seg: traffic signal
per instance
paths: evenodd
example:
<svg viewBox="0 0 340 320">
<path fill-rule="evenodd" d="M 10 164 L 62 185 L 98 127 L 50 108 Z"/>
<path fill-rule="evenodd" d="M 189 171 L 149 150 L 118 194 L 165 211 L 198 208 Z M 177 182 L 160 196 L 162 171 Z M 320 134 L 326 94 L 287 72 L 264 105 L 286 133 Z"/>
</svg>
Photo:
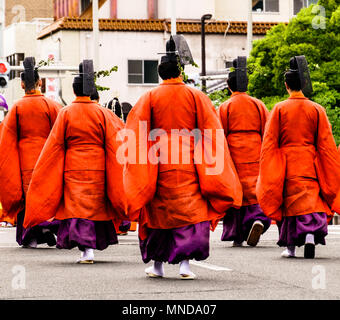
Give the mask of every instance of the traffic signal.
<svg viewBox="0 0 340 320">
<path fill-rule="evenodd" d="M 7 62 L 7 61 L 0 60 L 0 88 L 6 88 L 8 85 L 9 80 L 10 66 Z"/>
</svg>

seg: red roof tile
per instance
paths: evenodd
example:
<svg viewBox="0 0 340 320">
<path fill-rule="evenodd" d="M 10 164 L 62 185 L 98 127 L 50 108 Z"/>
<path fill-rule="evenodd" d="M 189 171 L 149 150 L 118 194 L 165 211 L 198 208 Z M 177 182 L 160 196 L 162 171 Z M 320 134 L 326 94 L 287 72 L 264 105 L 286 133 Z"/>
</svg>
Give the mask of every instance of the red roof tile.
<svg viewBox="0 0 340 320">
<path fill-rule="evenodd" d="M 100 19 L 99 24 L 100 30 L 105 31 L 119 31 L 162 32 L 171 30 L 171 20 L 158 19 L 154 20 L 148 19 Z M 61 30 L 92 30 L 92 19 L 73 18 L 65 17 L 56 21 L 42 30 L 37 39 L 43 39 L 51 34 Z M 180 33 L 190 33 L 195 34 L 201 33 L 201 24 L 200 20 L 177 20 L 177 31 Z M 228 22 L 224 21 L 212 21 L 206 25 L 206 34 L 224 34 L 228 26 Z M 265 35 L 265 33 L 278 23 L 254 22 L 253 25 L 253 35 Z M 247 22 L 230 22 L 228 34 L 247 34 Z"/>
</svg>

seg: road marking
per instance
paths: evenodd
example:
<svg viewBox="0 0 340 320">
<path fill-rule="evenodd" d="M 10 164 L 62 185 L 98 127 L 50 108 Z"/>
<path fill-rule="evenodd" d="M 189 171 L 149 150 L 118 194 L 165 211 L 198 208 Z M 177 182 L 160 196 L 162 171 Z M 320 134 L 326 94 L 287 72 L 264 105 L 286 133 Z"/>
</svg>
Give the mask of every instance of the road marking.
<svg viewBox="0 0 340 320">
<path fill-rule="evenodd" d="M 216 271 L 231 271 L 233 270 L 228 268 L 212 265 L 207 263 L 195 261 L 190 261 L 190 264 L 193 265 L 204 268 Z"/>
</svg>

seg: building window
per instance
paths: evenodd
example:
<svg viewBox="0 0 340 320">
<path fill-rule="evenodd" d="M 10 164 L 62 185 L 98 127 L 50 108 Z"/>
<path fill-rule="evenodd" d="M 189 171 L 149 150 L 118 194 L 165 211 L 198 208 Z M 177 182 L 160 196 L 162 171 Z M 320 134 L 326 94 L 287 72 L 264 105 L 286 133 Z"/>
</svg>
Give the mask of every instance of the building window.
<svg viewBox="0 0 340 320">
<path fill-rule="evenodd" d="M 254 0 L 252 1 L 253 5 L 253 12 L 279 12 L 279 0 Z"/>
<path fill-rule="evenodd" d="M 128 60 L 128 83 L 131 84 L 156 84 L 159 82 L 158 73 L 158 60 Z"/>
<path fill-rule="evenodd" d="M 25 55 L 24 53 L 17 53 L 7 57 L 6 59 L 8 63 L 12 66 L 20 66 L 21 62 L 24 61 Z M 20 72 L 18 71 L 11 71 L 9 75 L 9 79 L 12 80 L 12 79 L 20 77 Z"/>
<path fill-rule="evenodd" d="M 317 4 L 318 2 L 318 0 L 294 0 L 294 15 L 297 15 L 300 11 L 301 9 L 305 7 L 309 7 L 312 4 Z"/>
</svg>

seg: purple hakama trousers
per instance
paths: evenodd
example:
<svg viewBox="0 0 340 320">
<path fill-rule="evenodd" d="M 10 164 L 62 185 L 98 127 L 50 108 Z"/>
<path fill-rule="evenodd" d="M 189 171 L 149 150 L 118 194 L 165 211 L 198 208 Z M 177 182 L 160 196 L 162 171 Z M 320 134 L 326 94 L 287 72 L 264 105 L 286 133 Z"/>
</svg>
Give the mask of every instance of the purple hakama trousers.
<svg viewBox="0 0 340 320">
<path fill-rule="evenodd" d="M 151 260 L 159 262 L 167 262 L 171 264 L 177 264 L 184 260 L 192 260 L 194 259 L 198 261 L 207 259 L 209 255 L 210 226 L 210 222 L 208 221 L 175 229 L 148 229 L 148 237 L 144 240 L 140 240 L 140 249 L 144 263 L 150 262 Z"/>
<path fill-rule="evenodd" d="M 110 245 L 118 244 L 118 239 L 114 225 L 112 221 L 94 221 L 83 219 L 74 218 L 72 219 L 61 220 L 57 238 L 57 249 L 71 249 L 78 247 L 82 252 L 86 248 L 90 248 L 101 251 L 106 249 Z"/>
<path fill-rule="evenodd" d="M 259 204 L 253 204 L 255 205 L 244 206 L 239 209 L 231 208 L 227 211 L 223 221 L 223 231 L 221 239 L 223 241 L 234 241 L 240 243 L 247 240 L 250 231 L 252 227 L 254 222 L 258 220 L 262 222 L 264 226 L 264 232 L 270 227 L 271 223 L 271 219 L 266 216 L 263 212 Z"/>
<path fill-rule="evenodd" d="M 56 220 L 52 222 L 45 222 L 31 228 L 25 229 L 23 225 L 25 215 L 25 211 L 21 211 L 17 216 L 16 239 L 17 243 L 21 246 L 28 246 L 32 240 L 37 240 L 37 244 L 43 244 L 47 243 L 51 241 L 51 234 L 43 232 L 44 229 L 46 229 L 55 235 L 57 234 L 60 222 L 60 221 Z"/>
<path fill-rule="evenodd" d="M 277 243 L 280 247 L 295 246 L 299 247 L 304 245 L 306 236 L 309 233 L 314 235 L 315 244 L 319 244 L 326 245 L 325 238 L 328 233 L 328 228 L 327 217 L 326 213 L 312 213 L 304 215 L 288 217 L 284 217 L 282 221 L 278 223 L 279 233 L 280 234 L 278 243 Z"/>
</svg>

